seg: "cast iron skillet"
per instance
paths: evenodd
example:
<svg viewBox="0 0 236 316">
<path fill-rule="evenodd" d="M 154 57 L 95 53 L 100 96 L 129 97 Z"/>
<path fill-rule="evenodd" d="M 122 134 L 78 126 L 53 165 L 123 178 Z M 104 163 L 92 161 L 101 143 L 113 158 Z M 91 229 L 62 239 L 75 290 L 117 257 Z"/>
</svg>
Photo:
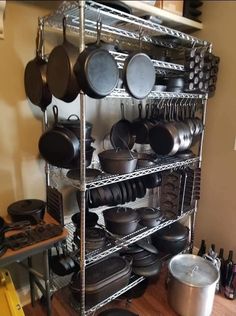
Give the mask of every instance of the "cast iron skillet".
<svg viewBox="0 0 236 316">
<path fill-rule="evenodd" d="M 65 102 L 72 102 L 77 96 L 80 90 L 77 80 L 74 73 L 74 66 L 76 62 L 78 55 L 78 49 L 74 45 L 67 41 L 66 36 L 66 17 L 63 17 L 63 43 L 53 49 L 49 56 L 47 70 L 47 80 L 51 93 L 57 98 Z"/>
<path fill-rule="evenodd" d="M 42 134 L 39 140 L 39 145 L 38 143 L 39 150 L 44 159 L 51 164 L 60 167 L 62 167 L 68 164 L 69 165 L 71 161 L 75 158 L 79 151 L 80 145 L 79 139 L 73 132 L 66 128 L 62 126 L 58 125 L 58 108 L 55 106 L 53 106 L 53 111 L 54 115 L 55 123 L 54 127 Z"/>
<path fill-rule="evenodd" d="M 124 105 L 122 102 L 120 105 L 121 109 L 121 113 L 122 117 L 118 122 L 113 125 L 110 131 L 110 140 L 112 145 L 115 149 L 119 148 L 120 149 L 128 149 L 126 148 L 132 149 L 132 146 L 133 148 L 135 142 L 135 138 L 132 131 L 132 124 L 129 120 L 125 119 L 124 109 Z"/>
<path fill-rule="evenodd" d="M 86 94 L 92 98 L 100 99 L 107 96 L 114 90 L 117 85 L 119 78 L 119 72 L 117 64 L 113 56 L 105 49 L 101 48 L 100 41 L 101 29 L 102 25 L 101 21 L 97 21 L 97 40 L 96 44 L 90 45 L 81 52 L 79 56 L 75 65 L 74 69 L 79 85 L 84 92 Z"/>
<path fill-rule="evenodd" d="M 155 73 L 155 69 L 151 60 L 148 55 L 138 52 L 140 53 L 133 53 L 128 56 L 125 61 L 123 71 L 123 83 L 128 93 L 133 97 L 137 99 L 143 99 L 148 96 L 148 95 L 152 90 L 155 83 L 155 79 L 156 77 Z"/>
<path fill-rule="evenodd" d="M 45 111 L 47 107 L 51 102 L 52 96 L 47 83 L 46 78 L 47 62 L 43 58 L 43 43 L 44 39 L 43 37 L 44 25 L 43 20 L 39 19 L 38 26 L 38 31 L 36 41 L 36 57 L 27 64 L 25 69 L 24 76 L 24 81 L 25 91 L 27 96 L 32 103 L 40 107 L 42 111 Z"/>
</svg>

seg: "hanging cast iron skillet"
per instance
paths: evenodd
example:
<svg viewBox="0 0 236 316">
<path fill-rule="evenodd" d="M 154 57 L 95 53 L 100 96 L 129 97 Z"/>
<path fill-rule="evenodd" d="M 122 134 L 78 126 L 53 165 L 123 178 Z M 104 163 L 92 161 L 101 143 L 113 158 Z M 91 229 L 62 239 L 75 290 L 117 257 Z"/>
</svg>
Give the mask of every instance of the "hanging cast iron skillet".
<svg viewBox="0 0 236 316">
<path fill-rule="evenodd" d="M 105 49 L 101 48 L 100 41 L 101 29 L 102 25 L 101 21 L 97 21 L 97 40 L 96 44 L 89 45 L 80 54 L 75 65 L 74 69 L 79 85 L 84 92 L 86 94 L 92 98 L 100 99 L 107 96 L 114 90 L 118 83 L 119 77 L 119 72 L 117 64 L 113 56 Z"/>
<path fill-rule="evenodd" d="M 51 93 L 57 98 L 65 102 L 72 102 L 77 96 L 80 90 L 77 80 L 74 73 L 74 66 L 76 62 L 78 55 L 78 48 L 74 46 L 74 45 L 67 41 L 66 36 L 66 17 L 63 17 L 63 43 L 53 49 L 49 56 L 47 70 L 47 80 Z"/>
<path fill-rule="evenodd" d="M 36 41 L 36 57 L 27 64 L 25 69 L 24 76 L 24 81 L 25 91 L 27 96 L 32 103 L 40 107 L 42 111 L 45 111 L 47 107 L 51 102 L 52 96 L 48 86 L 46 78 L 47 64 L 46 60 L 42 58 L 44 53 L 43 51 L 44 31 L 44 26 L 43 21 L 39 18 L 38 27 L 38 31 Z"/>
<path fill-rule="evenodd" d="M 74 133 L 68 129 L 58 124 L 58 110 L 57 106 L 53 106 L 53 110 L 55 123 L 54 127 L 41 135 L 38 146 L 41 154 L 44 159 L 51 164 L 58 167 L 63 167 L 70 164 L 71 161 L 78 155 L 80 144 L 78 137 Z"/>
<path fill-rule="evenodd" d="M 140 52 L 138 53 L 133 53 L 128 56 L 125 61 L 123 71 L 123 83 L 128 93 L 133 97 L 137 99 L 143 99 L 148 96 L 148 95 L 152 90 L 155 83 L 155 69 L 151 60 L 148 55 Z"/>
<path fill-rule="evenodd" d="M 125 120 L 124 109 L 124 105 L 122 102 L 120 105 L 122 118 L 116 123 L 112 126 L 110 133 L 110 140 L 112 145 L 114 149 L 128 149 L 126 148 L 132 149 L 132 146 L 133 148 L 135 142 L 135 138 L 132 131 L 132 123 L 126 119 Z"/>
</svg>

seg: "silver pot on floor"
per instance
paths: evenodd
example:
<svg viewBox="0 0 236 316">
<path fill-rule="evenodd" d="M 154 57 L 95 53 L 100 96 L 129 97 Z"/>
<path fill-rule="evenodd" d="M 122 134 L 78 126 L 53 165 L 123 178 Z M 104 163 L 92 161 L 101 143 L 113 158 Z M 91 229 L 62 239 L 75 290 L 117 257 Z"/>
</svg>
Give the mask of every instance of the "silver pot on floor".
<svg viewBox="0 0 236 316">
<path fill-rule="evenodd" d="M 171 307 L 181 316 L 207 316 L 211 315 L 213 304 L 216 284 L 219 279 L 218 269 L 209 262 L 201 257 L 189 254 L 181 254 L 172 258 L 168 267 L 169 272 L 168 287 L 168 301 Z"/>
</svg>

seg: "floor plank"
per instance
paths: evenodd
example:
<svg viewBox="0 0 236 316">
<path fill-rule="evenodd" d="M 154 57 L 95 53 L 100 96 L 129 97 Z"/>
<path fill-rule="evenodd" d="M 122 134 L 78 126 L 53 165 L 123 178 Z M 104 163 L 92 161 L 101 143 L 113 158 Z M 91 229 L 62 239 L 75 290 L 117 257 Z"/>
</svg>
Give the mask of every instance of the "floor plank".
<svg viewBox="0 0 236 316">
<path fill-rule="evenodd" d="M 165 285 L 166 274 L 167 273 L 163 272 L 158 279 L 152 281 L 148 288 L 143 296 L 137 299 L 133 299 L 130 304 L 126 299 L 121 299 L 114 301 L 103 308 L 103 310 L 110 307 L 119 306 L 123 308 L 127 308 L 140 316 L 177 316 L 177 314 L 172 310 L 168 304 L 167 299 L 167 292 Z M 71 306 L 71 299 L 70 292 L 68 288 L 63 288 L 54 295 L 53 300 L 53 316 L 77 316 L 80 314 L 74 310 Z M 223 296 L 218 294 L 215 297 L 212 316 L 236 316 L 236 300 L 230 301 Z M 41 304 L 37 302 L 36 307 L 32 309 L 31 305 L 24 306 L 25 316 L 42 316 L 46 315 L 46 310 Z M 102 309 L 95 313 L 96 316 Z"/>
</svg>

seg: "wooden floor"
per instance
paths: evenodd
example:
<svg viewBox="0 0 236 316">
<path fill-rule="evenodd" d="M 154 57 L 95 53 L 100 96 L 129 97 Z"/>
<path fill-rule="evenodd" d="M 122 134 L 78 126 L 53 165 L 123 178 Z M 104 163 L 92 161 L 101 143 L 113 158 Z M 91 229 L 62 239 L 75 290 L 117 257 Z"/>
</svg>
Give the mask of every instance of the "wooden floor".
<svg viewBox="0 0 236 316">
<path fill-rule="evenodd" d="M 169 306 L 167 302 L 167 294 L 165 286 L 165 273 L 162 273 L 160 277 L 156 280 L 153 280 L 143 296 L 137 299 L 133 299 L 132 302 L 127 304 L 127 300 L 120 300 L 114 301 L 108 305 L 106 305 L 103 309 L 113 306 L 119 306 L 130 310 L 136 313 L 140 316 L 178 316 Z M 57 292 L 53 297 L 53 316 L 77 316 L 80 314 L 74 311 L 71 307 L 70 294 L 68 289 L 64 288 Z M 214 303 L 213 312 L 211 316 L 236 316 L 236 300 L 231 301 L 222 296 L 217 294 L 215 297 Z M 25 316 L 42 316 L 46 315 L 45 309 L 41 306 L 38 302 L 34 309 L 30 305 L 24 306 Z M 98 313 L 94 314 L 98 316 Z"/>
</svg>

